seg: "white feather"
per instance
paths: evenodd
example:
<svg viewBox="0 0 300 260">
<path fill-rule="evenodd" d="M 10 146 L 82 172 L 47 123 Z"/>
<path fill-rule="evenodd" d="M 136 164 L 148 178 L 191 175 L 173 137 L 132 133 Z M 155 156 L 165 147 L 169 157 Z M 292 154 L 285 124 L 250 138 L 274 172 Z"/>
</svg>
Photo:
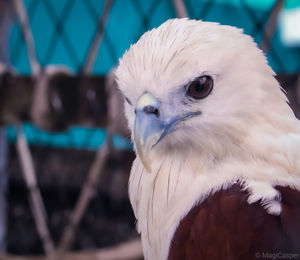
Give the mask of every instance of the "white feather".
<svg viewBox="0 0 300 260">
<path fill-rule="evenodd" d="M 147 91 L 160 100 L 162 117 L 166 120 L 176 115 L 194 110 L 202 110 L 202 115 L 184 122 L 179 129 L 167 136 L 152 151 L 154 157 L 153 174 L 146 174 L 138 157 L 134 162 L 130 178 L 129 193 L 131 202 L 138 221 L 138 231 L 141 232 L 145 259 L 166 259 L 171 240 L 179 222 L 195 204 L 200 202 L 215 191 L 229 187 L 239 181 L 249 193 L 249 204 L 262 199 L 262 204 L 270 214 L 281 214 L 280 195 L 273 187 L 278 184 L 300 189 L 300 162 L 299 158 L 300 136 L 299 123 L 287 103 L 287 99 L 274 77 L 274 73 L 267 63 L 265 56 L 257 47 L 252 38 L 244 34 L 239 29 L 214 23 L 183 19 L 173 19 L 144 34 L 138 42 L 130 47 L 121 60 L 116 72 L 119 87 L 126 97 L 130 99 L 132 106 L 126 104 L 125 108 L 129 129 L 133 129 L 135 116 L 134 111 L 137 101 L 141 95 Z M 206 99 L 188 103 L 184 102 L 184 86 L 199 75 L 211 75 L 214 81 L 213 92 Z"/>
</svg>

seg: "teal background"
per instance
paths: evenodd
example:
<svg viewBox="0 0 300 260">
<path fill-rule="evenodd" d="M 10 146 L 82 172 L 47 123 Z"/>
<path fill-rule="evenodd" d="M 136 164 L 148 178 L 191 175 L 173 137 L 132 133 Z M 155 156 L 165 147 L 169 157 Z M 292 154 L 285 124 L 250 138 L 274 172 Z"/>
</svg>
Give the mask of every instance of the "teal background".
<svg viewBox="0 0 300 260">
<path fill-rule="evenodd" d="M 38 58 L 42 65 L 53 64 L 64 64 L 70 67 L 74 72 L 78 72 L 81 68 L 97 27 L 97 17 L 101 15 L 104 2 L 103 0 L 51 0 L 25 0 L 35 41 Z M 158 26 L 168 19 L 176 16 L 171 0 L 114 0 L 102 43 L 99 49 L 93 73 L 99 75 L 104 75 L 117 63 L 118 59 L 131 44 L 136 41 L 145 31 Z M 246 33 L 254 36 L 256 42 L 260 43 L 263 33 L 254 34 L 256 24 L 252 17 L 246 12 L 241 0 L 216 0 L 206 15 L 203 11 L 212 0 L 184 0 L 191 18 L 214 21 L 243 28 Z M 272 43 L 272 48 L 268 54 L 268 58 L 271 65 L 276 72 L 297 72 L 300 68 L 300 48 L 285 47 L 281 42 L 278 28 Z M 22 74 L 31 74 L 26 50 L 19 26 L 15 24 L 10 41 L 10 55 L 12 64 Z M 265 15 L 273 5 L 275 0 L 248 0 L 244 1 L 254 12 L 258 20 L 262 20 Z M 300 0 L 286 0 L 285 4 L 286 8 L 300 7 Z M 67 47 L 64 42 L 65 37 L 71 43 L 72 48 Z M 62 19 L 61 27 L 57 26 L 56 21 Z M 46 53 L 51 44 L 54 51 Z M 69 11 L 65 10 L 69 4 Z M 63 34 L 58 34 L 59 29 Z"/>
<path fill-rule="evenodd" d="M 51 133 L 40 130 L 30 123 L 26 123 L 21 126 L 27 138 L 28 143 L 38 145 L 60 148 L 85 149 L 91 150 L 95 150 L 102 147 L 106 138 L 107 134 L 105 130 L 100 128 L 85 128 L 76 126 L 72 127 L 67 131 L 62 133 Z M 112 140 L 114 148 L 118 150 L 123 150 L 132 149 L 132 144 L 129 140 L 125 139 L 118 135 L 115 135 Z M 16 130 L 15 126 L 8 126 L 7 129 L 7 137 L 9 141 L 14 143 L 17 137 Z"/>
</svg>

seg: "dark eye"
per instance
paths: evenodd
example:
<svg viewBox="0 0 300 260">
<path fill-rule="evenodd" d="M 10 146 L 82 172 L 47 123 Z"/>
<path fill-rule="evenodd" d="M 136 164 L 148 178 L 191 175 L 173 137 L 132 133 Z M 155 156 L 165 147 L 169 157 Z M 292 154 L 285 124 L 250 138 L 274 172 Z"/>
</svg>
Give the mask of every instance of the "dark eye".
<svg viewBox="0 0 300 260">
<path fill-rule="evenodd" d="M 213 88 L 213 81 L 212 77 L 208 76 L 201 76 L 190 83 L 187 90 L 187 94 L 191 97 L 195 99 L 202 99 L 208 96 L 211 92 Z"/>
<path fill-rule="evenodd" d="M 131 101 L 125 96 L 124 95 L 126 102 L 130 105 L 132 105 Z"/>
</svg>

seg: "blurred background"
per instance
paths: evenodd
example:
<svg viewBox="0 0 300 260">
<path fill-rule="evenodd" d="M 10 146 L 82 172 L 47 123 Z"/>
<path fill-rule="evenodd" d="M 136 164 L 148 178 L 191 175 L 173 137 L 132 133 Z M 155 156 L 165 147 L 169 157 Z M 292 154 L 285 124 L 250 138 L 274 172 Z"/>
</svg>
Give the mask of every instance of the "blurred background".
<svg viewBox="0 0 300 260">
<path fill-rule="evenodd" d="M 46 258 L 65 259 L 141 259 L 142 255 L 138 236 L 135 230 L 135 221 L 127 195 L 127 184 L 134 155 L 123 113 L 123 98 L 118 91 L 112 73 L 124 51 L 146 31 L 161 24 L 169 18 L 182 17 L 212 21 L 243 28 L 244 32 L 252 36 L 260 47 L 267 55 L 270 64 L 277 74 L 277 78 L 287 93 L 296 116 L 300 115 L 300 1 L 295 0 L 88 0 L 0 0 L 0 259 L 42 259 Z"/>
</svg>

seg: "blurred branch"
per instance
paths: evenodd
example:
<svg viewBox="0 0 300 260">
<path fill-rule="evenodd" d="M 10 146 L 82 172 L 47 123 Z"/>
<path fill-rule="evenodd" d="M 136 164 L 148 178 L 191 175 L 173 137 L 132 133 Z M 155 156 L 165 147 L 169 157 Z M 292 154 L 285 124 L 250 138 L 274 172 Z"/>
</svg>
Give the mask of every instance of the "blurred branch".
<svg viewBox="0 0 300 260">
<path fill-rule="evenodd" d="M 49 231 L 46 222 L 46 214 L 42 198 L 36 180 L 33 162 L 26 138 L 20 126 L 17 126 L 17 134 L 18 136 L 16 146 L 19 158 L 21 162 L 23 173 L 24 178 L 26 182 L 27 187 L 29 191 L 30 199 L 30 203 L 32 210 L 36 226 L 40 237 L 43 243 L 44 249 L 47 255 L 51 255 L 54 251 L 54 246 L 53 242 L 50 237 Z"/>
<path fill-rule="evenodd" d="M 88 90 L 87 77 L 88 75 L 92 74 L 92 70 L 93 70 L 98 51 L 99 51 L 99 47 L 102 41 L 105 29 L 107 23 L 111 8 L 113 4 L 114 0 L 106 0 L 104 4 L 103 10 L 101 15 L 98 20 L 98 27 L 93 38 L 92 42 L 87 55 L 80 74 L 82 76 L 80 82 L 79 86 L 80 96 L 85 96 L 88 98 L 80 99 L 79 106 L 80 112 L 79 117 L 84 121 L 84 114 L 86 114 L 89 108 L 89 104 L 95 104 L 94 99 L 96 93 L 92 90 Z M 92 111 L 96 114 L 100 111 Z M 88 92 L 91 94 L 86 95 Z M 94 106 L 95 109 L 98 106 Z"/>
<path fill-rule="evenodd" d="M 31 66 L 32 72 L 35 76 L 39 75 L 41 69 L 36 54 L 34 41 L 32 33 L 30 26 L 28 17 L 24 3 L 22 0 L 13 0 L 14 7 L 16 12 L 19 19 L 20 24 L 23 36 L 24 36 L 25 41 L 27 49 L 29 60 Z"/>
<path fill-rule="evenodd" d="M 108 140 L 106 141 L 103 148 L 97 152 L 96 157 L 89 171 L 87 179 L 82 188 L 79 198 L 75 207 L 70 217 L 70 222 L 66 227 L 64 231 L 61 239 L 58 246 L 58 255 L 62 254 L 64 251 L 68 250 L 72 241 L 74 237 L 74 234 L 79 223 L 94 193 L 96 184 L 101 175 L 103 168 L 104 164 L 109 153 L 109 147 Z M 111 139 L 108 135 L 106 139 Z"/>
<path fill-rule="evenodd" d="M 173 4 L 176 11 L 176 14 L 178 18 L 182 18 L 189 17 L 183 0 L 173 0 Z"/>
<path fill-rule="evenodd" d="M 0 1 L 0 39 L 1 37 L 0 46 L 0 62 L 2 62 L 5 64 L 10 65 L 10 61 L 9 57 L 10 51 L 10 45 L 9 47 L 10 41 L 10 36 L 12 29 L 14 21 L 14 14 L 13 5 L 11 1 L 2 1 L 4 0 Z"/>
<path fill-rule="evenodd" d="M 107 135 L 106 140 L 103 147 L 97 151 L 96 157 L 90 169 L 86 180 L 83 186 L 78 200 L 74 210 L 71 215 L 69 224 L 67 226 L 64 231 L 58 247 L 58 254 L 62 254 L 64 251 L 68 250 L 72 241 L 77 227 L 80 222 L 92 197 L 95 191 L 95 187 L 98 182 L 100 178 L 104 168 L 105 162 L 111 152 L 112 148 L 111 143 L 113 134 L 114 132 L 113 125 L 114 117 L 113 119 L 110 114 L 108 117 L 107 131 Z M 106 84 L 112 84 L 113 81 L 107 79 Z M 110 111 L 110 104 L 108 104 L 108 111 Z M 111 73 L 109 77 L 114 77 Z"/>
<path fill-rule="evenodd" d="M 6 239 L 7 233 L 7 217 L 8 213 L 7 211 L 7 207 L 8 173 L 8 168 L 7 170 L 9 147 L 8 142 L 6 134 L 6 129 L 0 126 L 0 252 L 5 253 L 7 245 Z M 4 78 L 8 75 L 9 53 L 9 43 L 10 35 L 13 23 L 13 6 L 11 1 L 0 1 L 0 61 L 0 90 L 2 87 L 2 83 L 7 83 Z M 1 104 L 0 107 L 1 110 Z"/>
<path fill-rule="evenodd" d="M 91 73 L 94 66 L 95 61 L 97 57 L 97 53 L 99 49 L 100 44 L 103 38 L 104 32 L 112 5 L 114 1 L 115 0 L 106 0 L 105 4 L 104 5 L 102 14 L 99 19 L 98 24 L 98 28 L 95 34 L 90 48 L 86 58 L 85 63 L 83 67 L 82 72 L 83 75 L 87 75 Z"/>
<path fill-rule="evenodd" d="M 4 253 L 6 250 L 6 241 L 5 241 L 7 229 L 7 200 L 8 178 L 7 166 L 9 149 L 7 138 L 6 135 L 6 129 L 4 128 L 0 128 L 0 252 Z"/>
<path fill-rule="evenodd" d="M 79 252 L 72 252 L 64 254 L 61 258 L 57 258 L 57 260 L 62 260 L 60 259 L 69 260 L 87 260 L 85 259 L 92 260 L 135 260 L 143 258 L 142 248 L 140 238 L 135 240 L 131 241 L 120 244 L 116 246 L 95 250 Z M 0 259 L 5 260 L 46 260 L 46 258 L 41 256 L 30 256 L 26 257 L 9 255 L 0 255 Z"/>
<path fill-rule="evenodd" d="M 30 196 L 30 203 L 36 226 L 46 254 L 49 256 L 54 252 L 54 245 L 49 232 L 46 222 L 46 212 L 39 188 L 38 189 L 33 163 L 33 161 L 25 135 L 19 125 L 17 125 L 17 142 L 16 144 L 19 157 L 22 165 L 23 173 Z M 44 76 L 37 58 L 34 41 L 28 17 L 26 9 L 23 0 L 13 0 L 14 7 L 18 17 L 26 45 L 32 73 L 36 78 L 36 85 L 34 89 L 34 93 L 33 104 L 31 108 L 32 112 L 37 111 L 37 108 L 42 108 L 37 104 L 40 104 L 40 99 L 37 98 L 37 93 L 44 92 L 46 88 Z"/>
<path fill-rule="evenodd" d="M 284 0 L 277 0 L 272 8 L 271 13 L 263 31 L 263 38 L 261 42 L 261 48 L 265 53 L 269 51 L 273 37 L 275 33 L 277 27 L 278 17 L 279 14 L 281 9 L 282 9 L 284 2 Z"/>
<path fill-rule="evenodd" d="M 72 241 L 77 228 L 85 212 L 90 200 L 93 195 L 96 185 L 103 171 L 104 165 L 107 158 L 111 151 L 111 144 L 112 135 L 111 122 L 109 120 L 107 130 L 107 137 L 103 148 L 97 152 L 96 157 L 89 171 L 87 179 L 82 188 L 79 198 L 70 218 L 70 222 L 67 226 L 64 231 L 58 247 L 58 255 L 60 255 L 67 250 L 68 250 Z M 107 0 L 104 5 L 103 11 L 101 16 L 98 22 L 98 30 L 97 30 L 85 61 L 82 71 L 83 78 L 81 82 L 82 87 L 79 88 L 84 93 L 87 87 L 85 77 L 91 73 L 96 59 L 100 44 L 103 38 L 105 28 L 112 5 L 114 1 L 112 0 Z M 81 101 L 80 106 L 82 111 L 86 111 L 86 102 Z"/>
</svg>

